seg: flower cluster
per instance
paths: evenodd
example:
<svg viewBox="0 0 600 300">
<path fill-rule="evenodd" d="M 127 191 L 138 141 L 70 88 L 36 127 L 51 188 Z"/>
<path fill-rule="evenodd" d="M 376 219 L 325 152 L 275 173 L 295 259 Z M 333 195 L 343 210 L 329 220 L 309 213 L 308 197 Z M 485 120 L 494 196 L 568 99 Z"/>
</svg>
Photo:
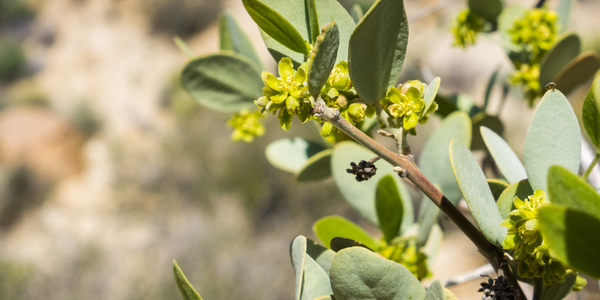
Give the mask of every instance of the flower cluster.
<svg viewBox="0 0 600 300">
<path fill-rule="evenodd" d="M 393 117 L 401 121 L 404 129 L 410 130 L 416 127 L 417 123 L 423 124 L 427 122 L 429 115 L 437 110 L 437 105 L 434 101 L 429 108 L 430 109 L 425 110 L 426 103 L 423 98 L 426 85 L 417 80 L 413 80 L 397 87 L 390 87 L 386 94 L 386 97 L 380 101 L 380 106 L 390 114 Z"/>
<path fill-rule="evenodd" d="M 265 128 L 261 120 L 264 116 L 258 111 L 250 112 L 247 110 L 242 110 L 241 112 L 237 113 L 228 121 L 228 125 L 234 128 L 231 138 L 234 141 L 238 141 L 242 140 L 246 142 L 252 142 L 255 136 L 261 136 L 265 133 Z"/>
<path fill-rule="evenodd" d="M 535 57 L 541 57 L 540 52 L 541 54 L 553 46 L 557 33 L 557 14 L 553 11 L 537 8 L 529 11 L 521 18 L 515 20 L 513 27 L 509 30 L 514 44 L 523 47 Z"/>
<path fill-rule="evenodd" d="M 458 15 L 454 22 L 453 26 L 451 30 L 454 36 L 454 45 L 466 48 L 467 46 L 475 44 L 477 37 L 480 32 L 484 31 L 487 23 L 484 18 L 471 11 L 467 9 L 458 14 Z"/>
<path fill-rule="evenodd" d="M 388 259 L 396 262 L 406 267 L 417 279 L 421 280 L 431 276 L 427 263 L 428 256 L 419 249 L 416 244 L 416 239 L 412 238 L 412 239 L 403 240 L 402 242 L 385 247 L 377 252 Z"/>
<path fill-rule="evenodd" d="M 525 95 L 531 107 L 536 98 L 541 95 L 541 92 L 538 80 L 539 80 L 540 61 L 542 57 L 555 43 L 557 32 L 557 14 L 550 10 L 537 8 L 526 12 L 522 18 L 517 19 L 512 27 L 509 31 L 513 44 L 517 45 L 521 50 L 521 54 L 513 61 L 517 69 L 511 77 L 511 83 L 522 85 L 524 88 Z"/>
<path fill-rule="evenodd" d="M 367 116 L 373 116 L 374 110 L 360 99 L 353 86 L 349 76 L 348 65 L 346 61 L 340 61 L 333 69 L 327 81 L 321 90 L 320 95 L 327 107 L 339 109 L 341 116 L 353 125 L 361 121 Z M 329 123 L 324 123 L 321 132 L 321 136 L 328 137 L 333 133 L 333 126 Z"/>
<path fill-rule="evenodd" d="M 539 229 L 539 221 L 537 217 L 537 209 L 545 206 L 549 204 L 544 191 L 537 189 L 533 195 L 524 200 L 515 197 L 514 204 L 517 209 L 513 210 L 508 216 L 510 218 L 503 221 L 502 225 L 508 228 L 508 232 L 502 244 L 504 249 L 514 249 L 513 257 L 519 261 L 518 266 L 518 276 L 526 278 L 543 278 L 543 285 L 548 286 L 556 282 L 563 282 L 564 278 L 567 273 L 567 268 L 560 262 L 544 240 Z"/>
<path fill-rule="evenodd" d="M 539 95 L 540 87 L 539 81 L 540 69 L 540 65 L 538 64 L 528 65 L 530 64 L 522 64 L 520 68 L 513 73 L 510 78 L 510 83 L 515 84 L 521 85 L 524 87 L 525 97 L 528 101 L 529 105 L 532 106 L 535 100 Z"/>
<path fill-rule="evenodd" d="M 307 63 L 302 64 L 297 70 L 294 70 L 292 62 L 290 58 L 286 57 L 281 59 L 278 65 L 279 78 L 267 71 L 263 71 L 261 75 L 263 81 L 265 85 L 263 88 L 262 97 L 254 102 L 260 108 L 262 113 L 278 113 L 278 117 L 280 121 L 280 126 L 285 130 L 289 130 L 291 126 L 293 116 L 296 115 L 303 124 L 310 119 L 310 110 L 312 106 L 311 100 L 306 82 L 307 74 Z"/>
</svg>

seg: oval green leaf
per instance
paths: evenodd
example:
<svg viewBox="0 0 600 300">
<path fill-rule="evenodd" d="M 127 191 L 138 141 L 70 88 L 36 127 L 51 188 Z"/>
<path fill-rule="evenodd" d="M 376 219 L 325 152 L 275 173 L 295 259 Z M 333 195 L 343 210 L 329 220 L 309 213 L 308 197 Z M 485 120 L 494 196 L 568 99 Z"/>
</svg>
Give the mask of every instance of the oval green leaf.
<svg viewBox="0 0 600 300">
<path fill-rule="evenodd" d="M 308 16 L 308 21 L 310 36 L 310 42 L 314 45 L 319 35 L 320 26 L 319 25 L 318 17 L 315 0 L 305 0 L 307 16 Z"/>
<path fill-rule="evenodd" d="M 600 278 L 600 243 L 597 234 L 600 230 L 600 220 L 587 213 L 571 209 L 555 204 L 552 204 L 538 209 L 538 217 L 541 230 L 545 240 L 560 260 L 575 269 L 583 272 L 595 278 Z"/>
<path fill-rule="evenodd" d="M 472 117 L 473 127 L 472 131 L 473 135 L 471 146 L 471 150 L 476 150 L 485 149 L 485 143 L 482 136 L 481 132 L 481 128 L 485 127 L 500 135 L 503 133 L 504 127 L 503 123 L 499 117 L 497 116 L 488 115 L 486 112 L 481 112 Z"/>
<path fill-rule="evenodd" d="M 419 210 L 418 217 L 417 247 L 423 247 L 428 242 L 432 228 L 436 221 L 440 211 L 438 207 L 423 194 L 420 204 L 421 203 Z"/>
<path fill-rule="evenodd" d="M 560 283 L 556 282 L 550 286 L 544 287 L 541 295 L 540 300 L 561 300 L 565 298 L 572 290 L 572 288 L 576 281 L 577 276 L 575 272 L 570 272 L 565 276 L 564 281 Z"/>
<path fill-rule="evenodd" d="M 556 11 L 558 15 L 558 27 L 559 33 L 561 33 L 565 31 L 568 27 L 570 16 L 571 11 L 576 1 L 572 0 L 560 0 L 558 7 L 557 6 Z"/>
<path fill-rule="evenodd" d="M 581 54 L 575 58 L 560 71 L 556 76 L 553 81 L 557 84 L 556 88 L 563 92 L 564 94 L 568 94 L 580 85 L 588 81 L 600 68 L 600 55 L 593 51 L 588 51 Z"/>
<path fill-rule="evenodd" d="M 309 166 L 309 158 L 326 149 L 319 144 L 304 140 L 304 139 L 298 137 L 293 140 L 289 139 L 281 139 L 273 142 L 266 147 L 265 152 L 268 161 L 274 166 L 282 170 L 293 173 L 298 173 Z M 315 162 L 317 160 L 312 160 L 311 162 Z M 325 154 L 320 157 L 324 158 Z M 317 166 L 313 166 L 314 169 Z"/>
<path fill-rule="evenodd" d="M 430 231 L 429 236 L 426 243 L 423 248 L 424 253 L 428 256 L 427 263 L 430 268 L 432 268 L 438 254 L 442 246 L 443 240 L 443 232 L 438 224 L 433 224 Z"/>
<path fill-rule="evenodd" d="M 272 38 L 292 51 L 308 55 L 309 51 L 307 47 L 306 40 L 287 19 L 261 1 L 255 0 L 242 0 L 243 4 L 247 11 L 259 28 Z"/>
<path fill-rule="evenodd" d="M 581 134 L 578 121 L 569 102 L 560 91 L 555 90 L 546 92 L 534 112 L 531 122 L 527 131 L 524 146 L 524 163 L 527 176 L 533 190 L 541 189 L 547 192 L 547 178 L 548 170 L 551 165 L 559 165 L 564 167 L 573 172 L 578 172 L 580 164 L 581 148 Z"/>
<path fill-rule="evenodd" d="M 500 0 L 468 0 L 468 6 L 471 11 L 477 14 L 485 19 L 489 22 L 493 23 L 496 22 L 498 17 L 502 12 L 504 4 L 504 1 Z"/>
<path fill-rule="evenodd" d="M 307 82 L 309 91 L 311 95 L 318 95 L 325 84 L 330 75 L 332 70 L 336 63 L 337 52 L 339 45 L 339 30 L 335 22 L 331 22 L 324 26 L 321 34 L 316 38 L 316 42 L 311 53 L 309 62 Z"/>
<path fill-rule="evenodd" d="M 498 29 L 500 32 L 503 45 L 508 54 L 513 50 L 515 46 L 512 42 L 512 35 L 509 30 L 514 27 L 515 21 L 520 18 L 525 14 L 527 10 L 525 7 L 518 5 L 511 5 L 504 9 L 503 9 L 498 19 Z"/>
<path fill-rule="evenodd" d="M 558 166 L 551 166 L 548 172 L 548 195 L 551 203 L 560 204 L 572 209 L 583 211 L 595 217 L 600 219 L 600 196 L 593 187 L 584 181 L 578 176 L 565 168 Z"/>
<path fill-rule="evenodd" d="M 262 96 L 262 88 L 264 85 L 261 79 L 260 74 L 253 63 L 247 58 L 237 54 L 232 53 L 230 54 L 213 54 L 190 61 L 184 68 L 181 74 L 181 83 L 184 89 L 197 101 L 202 105 L 214 110 L 225 112 L 235 112 L 245 109 L 249 109 L 256 108 L 254 101 Z"/>
<path fill-rule="evenodd" d="M 394 178 L 392 175 L 387 175 L 380 179 L 377 185 L 375 196 L 376 209 L 380 228 L 383 232 L 385 241 L 389 244 L 399 233 L 402 222 L 402 218 L 404 213 L 404 209 L 403 202 L 410 201 L 410 199 L 402 199 Z"/>
<path fill-rule="evenodd" d="M 356 27 L 350 40 L 349 55 L 349 70 L 355 89 L 366 103 L 373 104 L 385 97 L 388 88 L 396 84 L 405 58 L 408 40 L 408 24 L 403 0 L 377 0 Z"/>
<path fill-rule="evenodd" d="M 600 75 L 594 81 L 583 103 L 582 114 L 583 123 L 589 138 L 590 138 L 591 142 L 595 145 L 597 149 L 600 149 Z"/>
<path fill-rule="evenodd" d="M 181 294 L 184 300 L 203 300 L 190 283 L 179 267 L 175 260 L 173 262 L 173 272 L 176 283 Z"/>
<path fill-rule="evenodd" d="M 484 103 L 483 108 L 484 112 L 487 109 L 492 91 L 497 79 L 498 74 L 502 67 L 502 65 L 499 65 L 494 71 L 490 77 L 486 86 L 486 89 L 484 95 Z"/>
<path fill-rule="evenodd" d="M 340 251 L 336 254 L 332 263 L 330 277 L 332 289 L 336 300 L 383 299 L 392 300 L 424 299 L 426 291 L 419 282 L 404 266 L 384 258 L 379 255 L 361 247 L 351 247 Z"/>
<path fill-rule="evenodd" d="M 313 227 L 313 231 L 315 234 L 324 245 L 329 246 L 331 241 L 334 237 L 341 237 L 351 239 L 362 243 L 373 250 L 379 249 L 378 242 L 374 239 L 365 231 L 360 227 L 352 222 L 340 216 L 328 216 L 321 219 L 314 223 Z"/>
<path fill-rule="evenodd" d="M 375 175 L 367 181 L 357 182 L 352 174 L 347 173 L 346 169 L 350 168 L 350 162 L 358 163 L 362 160 L 368 160 L 376 156 L 375 154 L 353 142 L 342 142 L 337 144 L 334 148 L 331 162 L 332 174 L 336 184 L 346 201 L 364 217 L 374 224 L 378 225 L 378 220 L 375 205 L 375 192 L 377 184 L 381 178 L 388 174 L 392 174 L 395 180 L 403 199 L 410 199 L 407 189 L 404 184 L 394 171 L 390 164 L 382 160 L 376 163 L 377 170 Z M 412 205 L 412 201 L 405 201 L 404 206 L 405 210 L 403 220 L 402 228 L 408 228 L 413 221 Z"/>
<path fill-rule="evenodd" d="M 509 213 L 515 209 L 514 204 L 514 200 L 515 196 L 522 200 L 526 199 L 528 196 L 533 195 L 533 191 L 527 179 L 514 183 L 504 190 L 500 196 L 497 202 L 497 206 L 502 218 L 505 219 L 507 218 Z"/>
<path fill-rule="evenodd" d="M 573 33 L 567 35 L 559 41 L 549 50 L 543 56 L 540 61 L 540 74 L 539 79 L 540 87 L 544 88 L 547 83 L 553 80 L 560 71 L 563 68 L 572 60 L 580 54 L 581 50 L 581 42 L 579 36 Z"/>
<path fill-rule="evenodd" d="M 240 27 L 239 25 L 229 10 L 225 10 L 221 15 L 219 21 L 220 49 L 226 51 L 233 51 L 248 58 L 255 63 L 258 69 L 264 69 L 263 65 L 250 40 Z"/>
<path fill-rule="evenodd" d="M 494 159 L 498 167 L 503 175 L 510 184 L 513 184 L 527 178 L 527 174 L 523 165 L 518 157 L 504 139 L 492 130 L 486 127 L 481 127 L 480 129 L 481 135 L 490 153 Z"/>
<path fill-rule="evenodd" d="M 452 168 L 448 154 L 448 151 L 451 139 L 456 138 L 466 145 L 470 145 L 471 141 L 471 121 L 467 114 L 463 112 L 455 112 L 446 117 L 427 140 L 419 156 L 418 165 L 424 175 L 433 183 L 438 185 L 445 196 L 455 205 L 462 198 L 462 194 L 453 174 Z"/>
<path fill-rule="evenodd" d="M 484 236 L 491 242 L 496 245 L 501 245 L 508 230 L 501 226 L 503 219 L 499 212 L 495 201 L 484 174 L 475 158 L 469 150 L 457 139 L 453 139 L 450 144 L 450 158 L 454 174 L 470 210 Z"/>
<path fill-rule="evenodd" d="M 301 182 L 310 181 L 320 180 L 325 179 L 331 176 L 331 155 L 333 151 L 330 149 L 326 149 L 316 154 L 308 159 L 305 164 L 296 174 L 296 180 Z"/>
</svg>

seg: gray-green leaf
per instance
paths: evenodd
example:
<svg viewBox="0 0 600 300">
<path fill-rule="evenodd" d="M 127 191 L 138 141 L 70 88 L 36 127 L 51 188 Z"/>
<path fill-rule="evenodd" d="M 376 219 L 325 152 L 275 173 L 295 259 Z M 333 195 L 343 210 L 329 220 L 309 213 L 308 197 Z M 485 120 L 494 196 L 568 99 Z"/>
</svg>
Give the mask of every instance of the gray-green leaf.
<svg viewBox="0 0 600 300">
<path fill-rule="evenodd" d="M 584 101 L 582 111 L 582 115 L 583 123 L 589 138 L 590 138 L 591 142 L 595 145 L 597 149 L 600 149 L 600 77 L 596 77 Z"/>
<path fill-rule="evenodd" d="M 266 147 L 265 152 L 268 161 L 274 166 L 282 170 L 293 173 L 298 173 L 306 167 L 308 166 L 309 159 L 316 154 L 321 152 L 326 149 L 322 145 L 305 140 L 298 137 L 292 140 L 290 139 L 281 139 L 273 142 Z"/>
<path fill-rule="evenodd" d="M 220 49 L 227 51 L 233 51 L 246 57 L 253 61 L 260 70 L 264 68 L 260 59 L 255 50 L 255 49 L 250 40 L 240 27 L 231 13 L 226 9 L 221 15 L 219 19 Z"/>
<path fill-rule="evenodd" d="M 419 156 L 418 165 L 424 175 L 433 183 L 439 185 L 442 192 L 455 206 L 462 197 L 462 195 L 453 173 L 452 168 L 448 154 L 448 151 L 451 139 L 456 138 L 466 145 L 470 145 L 471 141 L 471 122 L 469 116 L 463 112 L 455 112 L 446 117 L 428 139 L 423 148 Z"/>
<path fill-rule="evenodd" d="M 264 85 L 254 63 L 247 58 L 238 54 L 230 53 L 232 54 L 214 54 L 199 58 L 191 61 L 186 65 L 181 74 L 181 82 L 184 89 L 197 101 L 202 105 L 214 110 L 225 112 L 235 112 L 245 109 L 257 108 L 253 101 L 262 96 L 262 88 Z"/>
<path fill-rule="evenodd" d="M 564 94 L 568 94 L 580 85 L 588 81 L 600 68 L 600 55 L 594 51 L 587 51 L 577 56 L 558 73 L 553 81 L 557 84 L 556 88 L 563 92 Z"/>
<path fill-rule="evenodd" d="M 454 174 L 469 208 L 475 219 L 480 229 L 486 238 L 495 245 L 501 245 L 507 232 L 506 228 L 500 226 L 503 220 L 499 212 L 495 201 L 487 182 L 486 178 L 477 161 L 470 151 L 457 139 L 453 139 L 450 144 L 450 158 Z"/>
<path fill-rule="evenodd" d="M 581 42 L 579 36 L 574 33 L 567 35 L 559 41 L 549 50 L 543 56 L 540 61 L 540 74 L 539 78 L 540 88 L 544 88 L 547 83 L 554 80 L 556 76 L 560 71 L 563 68 L 581 52 Z"/>
<path fill-rule="evenodd" d="M 573 172 L 578 172 L 580 164 L 581 148 L 581 134 L 578 121 L 569 102 L 561 92 L 556 90 L 546 92 L 533 114 L 532 120 L 527 131 L 524 146 L 524 156 L 525 168 L 529 182 L 533 190 L 541 189 L 547 192 L 547 178 L 548 170 L 551 165 L 559 165 L 564 167 Z"/>
<path fill-rule="evenodd" d="M 409 199 L 402 199 L 394 178 L 392 175 L 387 175 L 380 179 L 377 185 L 375 196 L 375 203 L 380 227 L 388 244 L 399 234 L 404 212 L 403 202 L 412 201 Z"/>
<path fill-rule="evenodd" d="M 405 58 L 408 40 L 408 23 L 403 0 L 378 0 L 365 15 L 356 27 L 350 40 L 349 57 L 349 72 L 356 90 L 366 103 L 373 104 L 385 97 L 388 88 L 396 84 Z"/>
<path fill-rule="evenodd" d="M 332 263 L 330 277 L 332 289 L 336 300 L 352 300 L 375 299 L 398 300 L 421 299 L 425 297 L 426 292 L 419 282 L 404 266 L 384 258 L 379 255 L 361 247 L 352 247 L 341 250 L 336 254 Z"/>
<path fill-rule="evenodd" d="M 362 243 L 373 250 L 379 249 L 378 242 L 359 226 L 340 216 L 328 216 L 321 219 L 314 223 L 313 227 L 313 231 L 325 246 L 330 246 L 331 240 L 335 237 L 341 237 L 351 239 Z"/>
<path fill-rule="evenodd" d="M 331 176 L 331 159 L 332 149 L 326 149 L 316 154 L 309 158 L 296 174 L 296 180 L 301 182 L 308 181 L 312 181 L 325 179 Z"/>
<path fill-rule="evenodd" d="M 509 183 L 513 184 L 527 178 L 527 174 L 523 165 L 518 157 L 506 142 L 498 134 L 486 127 L 481 127 L 480 130 L 484 141 L 487 147 L 501 172 Z"/>
<path fill-rule="evenodd" d="M 526 199 L 529 196 L 533 195 L 533 191 L 526 178 L 523 180 L 512 184 L 502 192 L 497 202 L 497 206 L 502 218 L 506 219 L 511 211 L 515 209 L 514 204 L 514 200 L 515 196 L 522 200 Z"/>
<path fill-rule="evenodd" d="M 551 203 L 560 204 L 572 209 L 579 210 L 587 213 L 600 219 L 600 196 L 595 190 L 595 189 L 584 181 L 578 176 L 565 168 L 558 166 L 551 166 L 548 172 L 548 195 Z"/>
<path fill-rule="evenodd" d="M 316 42 L 311 53 L 309 62 L 307 82 L 309 91 L 311 95 L 318 95 L 325 84 L 330 75 L 332 70 L 336 63 L 337 51 L 338 51 L 340 34 L 336 22 L 332 22 L 327 24 L 323 27 L 321 35 L 316 38 Z"/>
</svg>

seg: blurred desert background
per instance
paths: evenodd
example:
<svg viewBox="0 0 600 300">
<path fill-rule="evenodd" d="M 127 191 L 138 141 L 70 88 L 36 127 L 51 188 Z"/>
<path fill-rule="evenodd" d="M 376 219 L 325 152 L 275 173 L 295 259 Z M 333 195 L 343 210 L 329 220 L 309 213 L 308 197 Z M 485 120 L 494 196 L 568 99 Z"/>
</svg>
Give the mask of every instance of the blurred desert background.
<svg viewBox="0 0 600 300">
<path fill-rule="evenodd" d="M 228 8 L 251 37 L 268 69 L 274 70 L 275 64 L 265 48 L 258 31 L 238 0 L 0 0 L 0 299 L 90 300 L 181 299 L 170 270 L 174 258 L 204 299 L 290 299 L 294 293 L 294 279 L 288 253 L 289 242 L 299 233 L 314 239 L 311 223 L 326 215 L 339 214 L 377 232 L 343 201 L 332 179 L 318 183 L 299 183 L 289 174 L 270 166 L 264 155 L 264 147 L 278 138 L 300 136 L 310 139 L 318 138 L 310 126 L 293 126 L 290 132 L 281 131 L 275 118 L 267 118 L 267 134 L 250 144 L 230 142 L 231 129 L 225 124 L 229 116 L 202 108 L 184 93 L 178 83 L 178 74 L 188 59 L 171 41 L 175 35 L 183 39 L 198 56 L 218 51 L 217 15 Z M 484 40 L 466 50 L 451 47 L 452 37 L 449 31 L 452 17 L 466 6 L 463 0 L 405 0 L 411 24 L 409 50 L 401 80 L 421 78 L 424 68 L 442 79 L 443 92 L 465 92 L 480 102 L 489 76 L 500 63 L 507 74 L 512 68 L 499 46 Z M 441 221 L 445 232 L 444 245 L 436 261 L 433 279 L 444 279 L 485 264 L 485 260 L 464 236 L 446 221 Z M 578 0 L 569 28 L 582 35 L 584 49 L 600 49 L 600 28 L 597 24 L 600 0 Z M 515 93 L 504 106 L 505 138 L 519 154 L 532 111 Z M 482 298 L 476 291 L 482 279 L 452 289 L 461 300 Z M 570 299 L 599 299 L 598 282 L 589 280 L 587 289 Z M 440 122 L 437 115 L 413 142 L 417 154 L 430 131 Z M 569 96 L 577 112 L 589 84 Z M 498 105 L 498 88 L 492 98 L 492 112 Z M 444 2 L 440 11 L 428 12 L 428 7 Z M 556 7 L 558 0 L 549 0 L 550 7 Z M 533 6 L 534 1 L 522 1 L 524 5 Z"/>
</svg>

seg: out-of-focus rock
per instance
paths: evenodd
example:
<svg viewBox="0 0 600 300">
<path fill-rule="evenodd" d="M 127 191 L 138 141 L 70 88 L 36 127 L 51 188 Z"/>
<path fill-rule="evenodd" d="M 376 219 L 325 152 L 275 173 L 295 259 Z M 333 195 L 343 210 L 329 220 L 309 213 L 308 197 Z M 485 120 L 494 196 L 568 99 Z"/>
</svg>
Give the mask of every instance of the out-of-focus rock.
<svg viewBox="0 0 600 300">
<path fill-rule="evenodd" d="M 83 137 L 79 130 L 65 118 L 50 110 L 38 107 L 18 107 L 5 110 L 0 113 L 0 163 L 6 166 L 24 165 L 44 180 L 55 181 L 78 174 L 84 168 L 83 149 Z"/>
</svg>

